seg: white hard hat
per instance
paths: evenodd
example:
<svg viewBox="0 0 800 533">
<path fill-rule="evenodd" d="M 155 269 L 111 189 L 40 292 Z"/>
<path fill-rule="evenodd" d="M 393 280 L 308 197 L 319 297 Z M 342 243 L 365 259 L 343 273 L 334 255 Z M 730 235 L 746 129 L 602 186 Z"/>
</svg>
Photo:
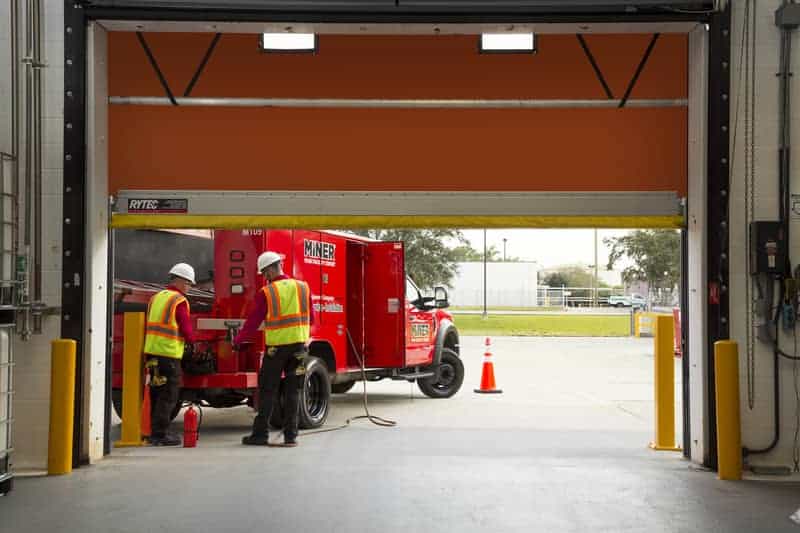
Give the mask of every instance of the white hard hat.
<svg viewBox="0 0 800 533">
<path fill-rule="evenodd" d="M 262 272 L 265 268 L 278 262 L 282 260 L 281 255 L 275 252 L 271 251 L 266 251 L 259 255 L 257 260 L 257 264 L 258 272 Z"/>
<path fill-rule="evenodd" d="M 195 284 L 195 272 L 192 266 L 188 264 L 184 263 L 179 263 L 174 265 L 169 272 L 170 275 L 178 277 L 188 281 L 192 284 Z"/>
</svg>

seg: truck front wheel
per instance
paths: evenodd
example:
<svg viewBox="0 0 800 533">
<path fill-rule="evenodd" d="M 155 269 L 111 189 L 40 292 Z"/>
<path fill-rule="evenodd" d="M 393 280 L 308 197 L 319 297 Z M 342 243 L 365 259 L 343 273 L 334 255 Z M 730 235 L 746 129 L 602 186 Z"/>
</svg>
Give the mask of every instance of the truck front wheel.
<svg viewBox="0 0 800 533">
<path fill-rule="evenodd" d="M 463 383 L 464 375 L 464 368 L 463 363 L 455 352 L 448 348 L 443 348 L 441 360 L 436 377 L 417 380 L 418 387 L 427 396 L 431 398 L 447 398 L 451 397 L 458 392 Z"/>
</svg>

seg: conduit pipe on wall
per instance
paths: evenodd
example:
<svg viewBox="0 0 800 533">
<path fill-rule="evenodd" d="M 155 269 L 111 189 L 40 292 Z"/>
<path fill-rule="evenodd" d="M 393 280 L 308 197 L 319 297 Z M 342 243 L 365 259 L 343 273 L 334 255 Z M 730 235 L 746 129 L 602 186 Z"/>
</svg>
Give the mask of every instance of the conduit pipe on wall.
<svg viewBox="0 0 800 533">
<path fill-rule="evenodd" d="M 167 97 L 133 96 L 111 96 L 108 102 L 113 105 L 179 106 L 224 107 L 271 107 L 294 108 L 386 108 L 471 109 L 487 109 L 522 108 L 541 109 L 564 108 L 618 108 L 622 101 L 618 99 L 348 99 L 326 98 L 303 99 L 297 98 L 247 98 L 225 97 L 204 98 L 200 97 L 175 97 L 175 104 Z M 647 107 L 651 108 L 674 107 L 688 107 L 688 99 L 636 99 L 625 102 L 625 107 Z"/>
<path fill-rule="evenodd" d="M 15 168 L 13 184 L 14 223 L 13 234 L 14 247 L 9 250 L 6 243 L 1 244 L 0 253 L 14 253 L 13 282 L 16 288 L 14 304 L 17 308 L 17 330 L 24 339 L 29 339 L 32 333 L 42 333 L 42 316 L 49 309 L 42 301 L 42 213 L 43 89 L 41 69 L 46 66 L 42 58 L 44 45 L 43 20 L 44 7 L 41 0 L 25 0 L 25 11 L 24 37 L 18 32 L 21 7 L 19 0 L 11 0 L 12 26 L 12 86 L 16 96 L 12 96 L 12 127 L 13 151 L 20 153 L 21 130 L 24 130 L 24 172 L 20 172 L 17 164 Z M 20 85 L 19 66 L 25 64 L 24 87 L 24 100 L 19 99 Z M 20 40 L 24 41 L 25 55 L 20 58 L 19 49 Z M 19 194 L 24 191 L 23 204 L 21 210 Z M 24 227 L 21 243 L 19 234 L 21 226 Z M 24 107 L 24 125 L 21 116 Z"/>
<path fill-rule="evenodd" d="M 38 334 L 42 332 L 42 314 L 44 306 L 42 302 L 42 224 L 43 220 L 42 201 L 42 187 L 43 105 L 42 69 L 45 65 L 42 55 L 44 36 L 44 12 L 42 0 L 34 0 L 33 19 L 34 23 L 33 48 L 33 78 L 34 82 L 33 95 L 34 133 L 34 161 L 33 184 L 33 245 L 32 256 L 33 300 L 32 305 L 33 331 Z"/>
</svg>

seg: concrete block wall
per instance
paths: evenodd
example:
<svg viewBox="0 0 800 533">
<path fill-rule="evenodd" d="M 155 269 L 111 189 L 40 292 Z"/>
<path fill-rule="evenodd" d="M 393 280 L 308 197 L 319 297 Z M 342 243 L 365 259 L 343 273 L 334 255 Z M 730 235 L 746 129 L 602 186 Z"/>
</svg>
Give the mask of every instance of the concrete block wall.
<svg viewBox="0 0 800 533">
<path fill-rule="evenodd" d="M 747 305 L 746 292 L 748 259 L 745 190 L 744 86 L 740 86 L 740 60 L 745 4 L 756 5 L 756 94 L 754 220 L 778 220 L 778 108 L 779 80 L 776 76 L 779 62 L 779 31 L 774 22 L 774 12 L 783 3 L 779 0 L 733 1 L 731 102 L 732 140 L 731 207 L 731 264 L 731 335 L 740 345 L 740 390 L 743 445 L 754 450 L 770 445 L 774 433 L 773 400 L 773 359 L 771 346 L 755 341 L 754 360 L 755 403 L 753 409 L 749 407 L 747 382 L 748 364 Z M 776 448 L 770 453 L 750 456 L 749 461 L 752 465 L 793 466 L 793 455 L 796 409 L 800 409 L 795 398 L 793 364 L 785 359 L 779 363 L 781 415 L 780 420 L 781 438 Z M 800 262 L 800 223 L 793 222 L 790 230 L 793 234 L 790 246 L 794 267 Z M 792 149 L 797 154 L 800 117 L 795 104 L 792 117 L 793 143 Z M 795 156 L 792 167 L 792 191 L 800 193 L 800 164 Z M 793 72 L 800 72 L 800 34 L 794 37 Z M 793 337 L 784 335 L 781 340 L 782 350 L 794 353 Z M 800 104 L 800 87 L 795 79 L 792 94 L 795 102 Z"/>
<path fill-rule="evenodd" d="M 62 163 L 63 149 L 63 1 L 43 1 L 45 44 L 43 53 L 47 67 L 42 70 L 43 92 L 43 203 L 43 299 L 48 306 L 60 306 L 61 264 Z M 13 430 L 14 466 L 15 470 L 46 469 L 50 390 L 50 341 L 60 336 L 60 316 L 52 316 L 45 319 L 43 332 L 25 343 L 16 337 L 14 344 L 16 366 L 14 370 L 15 394 L 13 402 L 14 422 Z M 11 153 L 11 95 L 10 6 L 8 1 L 0 3 L 0 150 Z M 24 172 L 24 157 L 20 162 L 20 169 Z M 20 155 L 24 154 L 25 146 L 21 145 Z M 20 24 L 24 29 L 24 12 Z"/>
</svg>

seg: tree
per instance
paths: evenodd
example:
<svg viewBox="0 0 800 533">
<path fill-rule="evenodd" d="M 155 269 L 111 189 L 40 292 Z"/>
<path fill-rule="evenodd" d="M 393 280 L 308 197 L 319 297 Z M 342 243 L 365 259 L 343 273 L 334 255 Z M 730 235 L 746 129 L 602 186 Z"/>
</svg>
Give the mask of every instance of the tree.
<svg viewBox="0 0 800 533">
<path fill-rule="evenodd" d="M 461 249 L 468 246 L 466 240 L 461 231 L 454 229 L 426 229 L 422 230 L 412 229 L 381 229 L 377 230 L 356 230 L 356 234 L 384 241 L 403 241 L 405 250 L 405 265 L 407 274 L 423 289 L 429 289 L 438 285 L 450 286 L 453 278 L 457 272 L 457 263 L 464 253 Z M 459 244 L 454 247 L 447 245 L 454 241 Z"/>
<path fill-rule="evenodd" d="M 479 251 L 468 244 L 462 244 L 452 249 L 455 261 L 460 262 L 482 262 L 484 259 L 482 250 Z M 492 245 L 487 248 L 487 261 L 492 262 L 502 261 L 501 260 L 500 254 L 495 245 Z"/>
<path fill-rule="evenodd" d="M 671 292 L 680 280 L 680 236 L 678 232 L 673 230 L 636 230 L 624 236 L 604 239 L 604 243 L 610 247 L 608 266 L 609 270 L 623 257 L 629 258 L 634 264 L 622 270 L 622 278 L 625 283 L 640 281 L 647 282 L 651 289 L 664 289 Z"/>
<path fill-rule="evenodd" d="M 580 287 L 587 288 L 593 286 L 593 274 L 585 268 L 577 265 L 561 267 L 548 273 L 543 277 L 541 283 L 549 287 Z"/>
</svg>

